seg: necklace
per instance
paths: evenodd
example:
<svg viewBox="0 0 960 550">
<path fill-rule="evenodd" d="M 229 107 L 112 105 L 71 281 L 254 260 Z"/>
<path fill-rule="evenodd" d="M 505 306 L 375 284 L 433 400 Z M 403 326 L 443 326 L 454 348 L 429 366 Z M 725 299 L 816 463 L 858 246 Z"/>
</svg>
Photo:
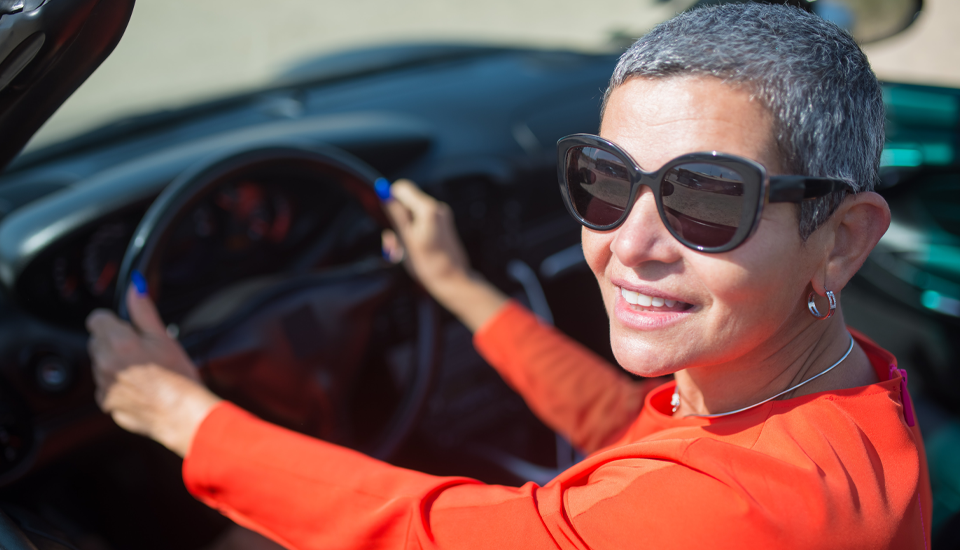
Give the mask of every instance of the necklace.
<svg viewBox="0 0 960 550">
<path fill-rule="evenodd" d="M 727 416 L 742 412 L 756 407 L 766 403 L 790 392 L 824 375 L 832 370 L 842 363 L 849 355 L 852 351 L 854 346 L 854 341 L 851 335 L 849 348 L 843 356 L 835 363 L 826 369 L 814 376 L 787 389 L 773 396 L 752 405 L 732 411 L 723 413 L 703 415 L 697 414 L 685 415 L 705 418 L 714 418 Z M 676 386 L 671 400 L 672 412 L 676 412 L 680 405 L 680 396 Z"/>
</svg>

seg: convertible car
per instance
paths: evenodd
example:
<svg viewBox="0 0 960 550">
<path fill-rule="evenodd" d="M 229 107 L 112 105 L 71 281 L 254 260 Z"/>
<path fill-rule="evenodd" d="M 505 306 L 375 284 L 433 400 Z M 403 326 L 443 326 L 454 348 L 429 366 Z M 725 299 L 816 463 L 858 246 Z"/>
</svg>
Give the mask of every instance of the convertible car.
<svg viewBox="0 0 960 550">
<path fill-rule="evenodd" d="M 180 480 L 180 460 L 159 445 L 118 429 L 95 405 L 83 320 L 96 307 L 124 311 L 121 297 L 135 268 L 145 273 L 169 331 L 187 347 L 211 389 L 270 421 L 355 448 L 396 464 L 437 474 L 469 475 L 492 483 L 544 482 L 579 459 L 577 451 L 540 422 L 473 349 L 470 334 L 381 253 L 381 231 L 388 226 L 375 190 L 377 180 L 409 177 L 451 206 L 475 268 L 541 316 L 613 362 L 601 299 L 579 248 L 579 226 L 566 212 L 556 184 L 556 140 L 566 134 L 596 131 L 600 99 L 618 54 L 438 43 L 359 49 L 305 61 L 262 89 L 117 121 L 38 149 L 22 150 L 33 134 L 115 48 L 134 9 L 134 0 L 0 0 L 0 353 L 0 548 L 202 549 L 229 523 L 191 498 Z M 926 442 L 935 498 L 935 541 L 950 546 L 960 540 L 960 160 L 960 90 L 888 83 L 883 88 L 890 116 L 881 190 L 893 209 L 893 226 L 842 298 L 847 321 L 894 352 L 906 369 Z M 877 38 L 906 27 L 921 7 L 919 0 L 899 2 L 821 2 L 822 16 L 848 20 L 883 4 L 893 23 L 860 25 Z"/>
</svg>

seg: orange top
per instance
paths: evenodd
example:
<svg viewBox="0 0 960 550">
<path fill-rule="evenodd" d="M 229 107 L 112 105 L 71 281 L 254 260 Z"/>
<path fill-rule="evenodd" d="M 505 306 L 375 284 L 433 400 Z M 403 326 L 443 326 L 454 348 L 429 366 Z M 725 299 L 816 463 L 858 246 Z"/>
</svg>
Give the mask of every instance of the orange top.
<svg viewBox="0 0 960 550">
<path fill-rule="evenodd" d="M 640 547 L 668 548 L 928 548 L 931 500 L 923 448 L 902 375 L 892 355 L 855 333 L 883 383 L 771 402 L 739 414 L 713 419 L 672 417 L 668 412 L 673 382 L 650 391 L 650 382 L 637 384 L 515 304 L 508 305 L 474 337 L 479 350 L 544 419 L 584 449 L 604 447 L 542 487 L 529 482 L 521 487 L 489 486 L 467 478 L 437 477 L 388 465 L 355 452 L 270 425 L 226 402 L 216 407 L 199 427 L 183 469 L 185 484 L 194 495 L 238 522 L 292 548 L 517 548 L 616 549 Z"/>
</svg>

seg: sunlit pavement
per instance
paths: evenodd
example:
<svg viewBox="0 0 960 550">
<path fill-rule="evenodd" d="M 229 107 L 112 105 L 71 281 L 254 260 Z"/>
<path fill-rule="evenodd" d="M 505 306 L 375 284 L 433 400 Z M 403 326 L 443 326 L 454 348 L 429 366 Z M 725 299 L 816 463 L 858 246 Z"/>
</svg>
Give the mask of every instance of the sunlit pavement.
<svg viewBox="0 0 960 550">
<path fill-rule="evenodd" d="M 355 0 L 349 3 L 318 0 L 277 0 L 267 3 L 249 0 L 138 0 L 129 28 L 116 51 L 40 131 L 30 147 L 51 142 L 118 117 L 170 107 L 262 85 L 293 64 L 319 54 L 362 45 L 438 41 L 490 42 L 609 51 L 625 37 L 635 37 L 689 4 L 693 0 L 602 0 L 588 3 L 581 0 L 459 0 Z M 911 28 L 896 37 L 865 47 L 878 74 L 882 79 L 960 86 L 960 49 L 954 26 L 960 19 L 960 0 L 925 0 L 925 11 Z"/>
</svg>

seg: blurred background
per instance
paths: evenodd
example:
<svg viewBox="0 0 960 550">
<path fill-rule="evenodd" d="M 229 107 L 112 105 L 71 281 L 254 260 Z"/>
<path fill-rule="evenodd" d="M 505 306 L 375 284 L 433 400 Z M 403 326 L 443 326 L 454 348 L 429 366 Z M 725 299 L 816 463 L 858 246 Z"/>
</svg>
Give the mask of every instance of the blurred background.
<svg viewBox="0 0 960 550">
<path fill-rule="evenodd" d="M 359 47 L 401 43 L 458 42 L 567 48 L 590 51 L 619 51 L 651 27 L 695 3 L 691 0 L 487 0 L 481 2 L 461 0 L 354 0 L 350 2 L 307 0 L 275 0 L 268 3 L 252 0 L 138 0 L 129 28 L 115 52 L 45 125 L 28 146 L 29 151 L 125 116 L 177 107 L 228 94 L 262 87 L 298 64 L 323 54 Z M 960 3 L 956 0 L 925 0 L 923 10 L 914 24 L 897 35 L 864 45 L 876 72 L 883 80 L 960 87 L 960 41 L 954 27 L 960 19 Z M 826 7 L 831 0 L 819 0 Z"/>
</svg>

